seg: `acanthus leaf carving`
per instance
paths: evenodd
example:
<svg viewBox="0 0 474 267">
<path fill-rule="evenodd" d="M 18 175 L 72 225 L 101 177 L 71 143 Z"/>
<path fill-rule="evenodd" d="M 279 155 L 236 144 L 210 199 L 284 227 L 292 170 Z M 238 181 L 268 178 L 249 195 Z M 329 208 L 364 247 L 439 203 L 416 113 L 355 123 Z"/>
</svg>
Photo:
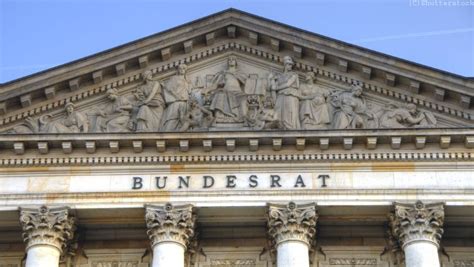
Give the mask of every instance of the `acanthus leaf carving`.
<svg viewBox="0 0 474 267">
<path fill-rule="evenodd" d="M 272 245 L 276 248 L 281 243 L 287 241 L 300 241 L 306 243 L 310 249 L 313 245 L 316 233 L 316 225 L 318 217 L 315 204 L 296 205 L 293 201 L 285 205 L 270 204 L 268 212 L 268 233 L 271 238 Z"/>
<path fill-rule="evenodd" d="M 443 233 L 444 217 L 444 207 L 442 203 L 425 204 L 418 200 L 415 204 L 403 204 L 399 203 L 395 204 L 395 211 L 389 215 L 390 234 L 397 243 L 393 246 L 403 248 L 412 242 L 419 241 L 427 241 L 439 246 L 440 241 Z"/>
<path fill-rule="evenodd" d="M 21 208 L 20 213 L 20 221 L 23 231 L 23 238 L 26 245 L 26 249 L 36 245 L 47 245 L 55 247 L 61 252 L 65 249 L 69 241 L 73 239 L 76 226 L 75 225 L 75 218 L 69 214 L 69 209 L 66 207 L 49 208 L 45 206 L 42 206 L 38 208 Z"/>
<path fill-rule="evenodd" d="M 170 203 L 165 204 L 167 205 L 162 206 L 148 205 L 146 208 L 146 213 L 145 217 L 147 228 L 147 233 L 151 241 L 151 246 L 153 247 L 162 242 L 176 242 L 186 248 L 189 248 L 195 234 L 195 226 L 196 216 L 194 213 L 193 206 L 191 205 L 174 206 Z"/>
</svg>

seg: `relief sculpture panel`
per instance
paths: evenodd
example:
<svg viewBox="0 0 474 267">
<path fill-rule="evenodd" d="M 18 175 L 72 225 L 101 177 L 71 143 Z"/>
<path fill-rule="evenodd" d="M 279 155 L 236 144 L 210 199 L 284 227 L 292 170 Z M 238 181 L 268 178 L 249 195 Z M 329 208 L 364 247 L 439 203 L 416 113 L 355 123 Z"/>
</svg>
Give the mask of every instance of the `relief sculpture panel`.
<svg viewBox="0 0 474 267">
<path fill-rule="evenodd" d="M 151 71 L 144 71 L 141 75 L 141 82 L 130 89 L 122 91 L 117 88 L 109 88 L 105 93 L 105 97 L 100 106 L 84 111 L 78 111 L 75 103 L 67 103 L 62 114 L 49 114 L 27 118 L 22 124 L 10 129 L 7 133 L 71 133 L 94 132 L 98 133 L 125 132 L 173 132 L 196 131 L 241 130 L 298 130 L 343 129 L 404 128 L 429 127 L 437 127 L 437 119 L 431 112 L 419 109 L 415 104 L 390 103 L 376 104 L 370 102 L 366 93 L 361 85 L 353 84 L 350 88 L 329 86 L 319 83 L 314 72 L 300 72 L 294 70 L 295 61 L 287 55 L 283 59 L 283 67 L 278 71 L 265 70 L 240 63 L 235 54 L 225 58 L 225 62 L 216 69 L 194 73 L 192 79 L 188 76 L 189 66 L 183 63 L 178 66 L 175 73 L 168 79 L 155 79 Z"/>
</svg>

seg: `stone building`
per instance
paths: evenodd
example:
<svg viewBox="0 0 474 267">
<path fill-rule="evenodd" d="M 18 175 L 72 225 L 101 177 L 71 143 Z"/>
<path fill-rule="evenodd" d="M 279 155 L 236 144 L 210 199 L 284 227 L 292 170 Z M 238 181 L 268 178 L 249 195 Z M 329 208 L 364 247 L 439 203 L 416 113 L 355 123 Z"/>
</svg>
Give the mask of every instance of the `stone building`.
<svg viewBox="0 0 474 267">
<path fill-rule="evenodd" d="M 0 266 L 50 267 L 55 266 L 97 267 L 194 266 L 205 267 L 256 266 L 329 266 L 334 267 L 359 266 L 474 266 L 474 153 L 474 115 L 471 102 L 474 96 L 474 80 L 389 56 L 239 11 L 230 9 L 157 34 L 42 72 L 3 84 L 0 95 Z"/>
</svg>

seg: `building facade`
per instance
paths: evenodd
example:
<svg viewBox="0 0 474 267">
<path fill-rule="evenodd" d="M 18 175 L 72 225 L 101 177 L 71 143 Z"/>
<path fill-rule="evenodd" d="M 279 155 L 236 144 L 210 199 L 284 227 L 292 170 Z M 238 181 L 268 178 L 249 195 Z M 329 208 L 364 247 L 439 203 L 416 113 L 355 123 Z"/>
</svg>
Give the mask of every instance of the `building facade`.
<svg viewBox="0 0 474 267">
<path fill-rule="evenodd" d="M 260 266 L 296 267 L 397 266 L 415 267 L 474 266 L 474 115 L 471 102 L 474 95 L 474 79 L 455 75 L 321 36 L 236 10 L 230 9 L 116 48 L 2 85 L 0 95 L 0 267 L 44 267 L 61 266 L 94 267 L 197 266 L 201 267 Z"/>
</svg>

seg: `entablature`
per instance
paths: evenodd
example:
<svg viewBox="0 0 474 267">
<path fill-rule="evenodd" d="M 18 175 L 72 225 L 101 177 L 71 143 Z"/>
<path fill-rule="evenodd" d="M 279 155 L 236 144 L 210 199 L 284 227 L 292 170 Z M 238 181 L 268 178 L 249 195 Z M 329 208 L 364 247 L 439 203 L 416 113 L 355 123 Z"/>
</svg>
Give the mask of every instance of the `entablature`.
<svg viewBox="0 0 474 267">
<path fill-rule="evenodd" d="M 69 134 L 5 135 L 0 136 L 0 147 L 2 154 L 0 165 L 7 167 L 43 165 L 74 165 L 93 164 L 176 163 L 183 162 L 203 163 L 224 162 L 283 162 L 317 160 L 322 161 L 421 161 L 429 160 L 440 161 L 460 160 L 458 161 L 470 161 L 474 156 L 472 150 L 474 146 L 474 129 L 378 129 L 376 130 L 359 130 L 345 131 L 341 130 L 313 131 L 276 131 L 206 132 L 164 133 Z"/>
</svg>

